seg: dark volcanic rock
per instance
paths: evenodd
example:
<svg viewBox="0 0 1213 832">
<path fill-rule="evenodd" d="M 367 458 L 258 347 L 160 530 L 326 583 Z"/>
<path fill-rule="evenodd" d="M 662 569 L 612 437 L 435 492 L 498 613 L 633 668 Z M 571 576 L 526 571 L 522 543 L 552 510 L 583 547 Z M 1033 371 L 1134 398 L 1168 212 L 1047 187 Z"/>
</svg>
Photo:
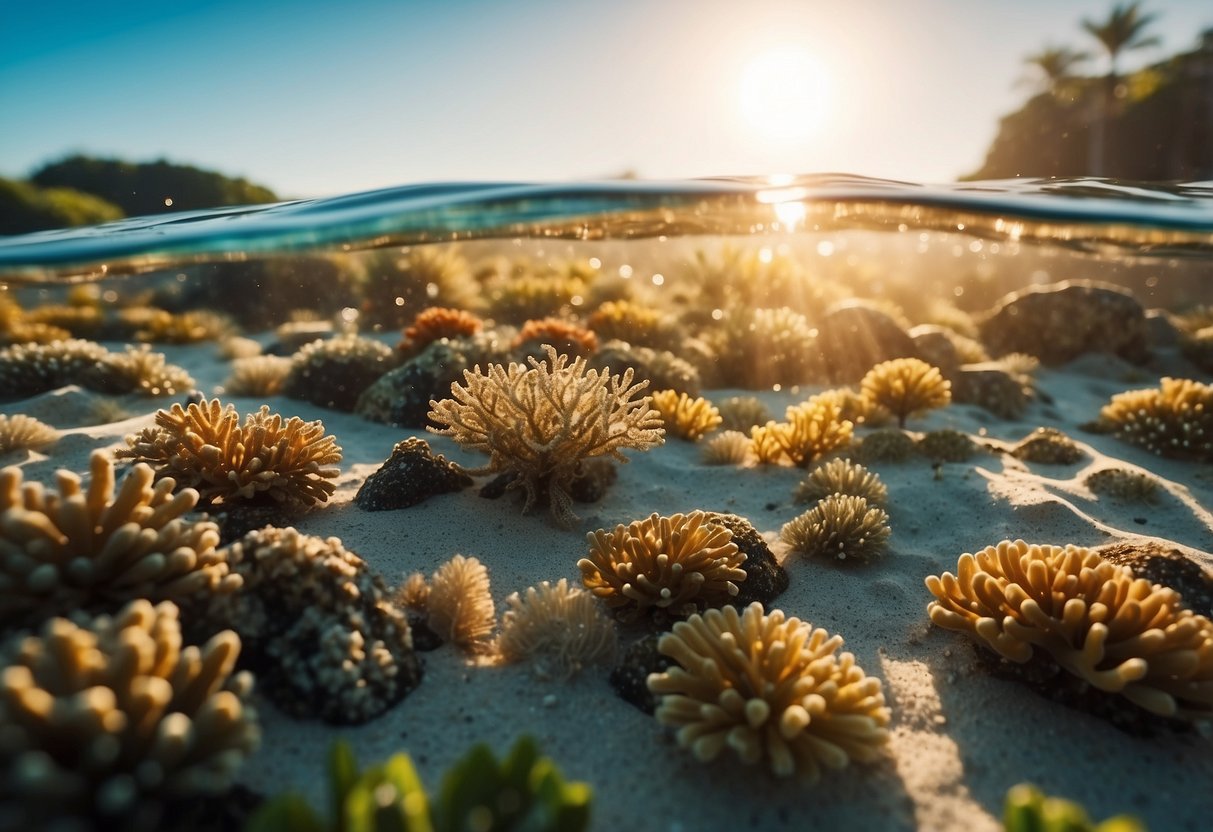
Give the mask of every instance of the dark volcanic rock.
<svg viewBox="0 0 1213 832">
<path fill-rule="evenodd" d="M 458 341 L 441 340 L 430 344 L 417 356 L 381 376 L 361 393 L 354 408 L 355 413 L 368 420 L 405 428 L 422 428 L 427 425 L 431 399 L 449 398 L 452 383 L 463 380 L 462 372 L 476 364 L 476 356 Z"/>
<path fill-rule="evenodd" d="M 1006 371 L 993 365 L 964 365 L 951 376 L 953 402 L 959 404 L 975 404 L 995 415 L 1005 419 L 1017 419 L 1022 416 L 1029 402 L 1031 391 L 1022 381 Z"/>
<path fill-rule="evenodd" d="M 675 663 L 672 659 L 659 653 L 657 648 L 659 636 L 649 635 L 630 645 L 623 653 L 619 662 L 611 672 L 609 679 L 610 684 L 620 698 L 648 714 L 653 714 L 657 705 L 656 698 L 647 688 L 647 679 L 650 674 L 663 672 Z"/>
<path fill-rule="evenodd" d="M 746 518 L 732 514 L 710 512 L 710 521 L 729 528 L 733 534 L 733 541 L 748 558 L 741 567 L 747 574 L 746 580 L 738 584 L 739 594 L 729 603 L 740 610 L 757 600 L 766 606 L 786 589 L 789 583 L 788 574 L 778 562 L 758 531 Z"/>
<path fill-rule="evenodd" d="M 393 510 L 408 507 L 421 502 L 433 495 L 457 491 L 472 485 L 473 481 L 463 470 L 440 454 L 434 456 L 427 441 L 416 437 L 412 437 L 397 444 L 381 468 L 366 479 L 355 496 L 354 501 L 360 508 L 369 511 Z"/>
<path fill-rule="evenodd" d="M 1147 541 L 1142 543 L 1126 542 L 1112 544 L 1095 550 L 1104 558 L 1117 564 L 1129 567 L 1136 576 L 1173 589 L 1179 593 L 1185 605 L 1194 612 L 1205 617 L 1213 617 L 1213 576 L 1197 562 L 1186 555 L 1178 548 L 1156 541 Z"/>
<path fill-rule="evenodd" d="M 919 325 L 910 330 L 909 334 L 913 340 L 918 357 L 939 369 L 945 377 L 950 378 L 963 362 L 953 341 L 947 330 L 943 327 L 932 325 Z"/>
<path fill-rule="evenodd" d="M 843 304 L 826 313 L 818 324 L 817 347 L 820 361 L 831 383 L 850 383 L 860 380 L 875 364 L 901 357 L 917 357 L 918 353 L 913 340 L 892 317 L 877 309 L 859 304 Z"/>
<path fill-rule="evenodd" d="M 1013 352 L 1029 353 L 1049 365 L 1063 364 L 1088 351 L 1108 351 L 1137 364 L 1148 359 L 1146 317 L 1144 309 L 1128 291 L 1117 286 L 1087 281 L 1067 281 L 1061 283 L 1030 287 L 1007 295 L 980 323 L 981 340 L 993 356 L 1000 356 Z"/>
</svg>

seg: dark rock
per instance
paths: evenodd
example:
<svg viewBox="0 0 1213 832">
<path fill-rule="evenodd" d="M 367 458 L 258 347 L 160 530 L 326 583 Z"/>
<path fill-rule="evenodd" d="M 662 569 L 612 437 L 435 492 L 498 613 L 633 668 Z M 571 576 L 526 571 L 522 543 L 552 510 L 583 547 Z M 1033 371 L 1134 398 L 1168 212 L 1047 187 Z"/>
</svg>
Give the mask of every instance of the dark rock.
<svg viewBox="0 0 1213 832">
<path fill-rule="evenodd" d="M 831 383 L 850 383 L 860 380 L 875 364 L 901 357 L 918 357 L 918 352 L 913 340 L 890 315 L 872 307 L 854 303 L 846 303 L 827 312 L 818 324 L 817 348 L 820 360 Z"/>
<path fill-rule="evenodd" d="M 1158 541 L 1122 542 L 1095 549 L 1101 556 L 1114 563 L 1129 567 L 1136 576 L 1173 589 L 1179 593 L 1187 607 L 1197 614 L 1213 618 L 1213 574 L 1178 548 Z"/>
<path fill-rule="evenodd" d="M 611 375 L 621 375 L 629 367 L 633 369 L 633 384 L 647 379 L 650 383 L 647 392 L 668 389 L 694 397 L 698 396 L 701 388 L 701 380 L 698 371 L 694 365 L 668 351 L 630 345 L 623 341 L 613 340 L 605 343 L 587 362 L 590 368 L 600 370 L 609 369 Z"/>
<path fill-rule="evenodd" d="M 738 584 L 739 592 L 729 604 L 742 610 L 755 600 L 761 602 L 765 607 L 788 587 L 789 579 L 787 572 L 778 562 L 758 531 L 746 518 L 733 514 L 710 512 L 710 522 L 728 527 L 733 534 L 733 541 L 747 558 L 741 568 L 747 573 L 746 580 Z"/>
<path fill-rule="evenodd" d="M 1181 330 L 1172 314 L 1162 309 L 1150 309 L 1145 312 L 1147 345 L 1152 350 L 1176 348 L 1180 344 Z"/>
<path fill-rule="evenodd" d="M 476 364 L 475 355 L 458 341 L 443 340 L 430 343 L 422 353 L 383 375 L 363 391 L 354 407 L 354 412 L 368 420 L 396 426 L 416 429 L 427 427 L 431 400 L 450 397 L 451 385 L 462 380 L 463 372 Z"/>
<path fill-rule="evenodd" d="M 355 496 L 353 501 L 361 508 L 368 511 L 396 510 L 414 505 L 434 495 L 458 491 L 473 484 L 472 479 L 457 465 L 445 459 L 443 455 L 434 455 L 427 441 L 416 437 L 411 437 L 395 445 L 390 456 L 379 470 L 367 477 Z"/>
<path fill-rule="evenodd" d="M 580 469 L 570 484 L 569 493 L 574 500 L 581 503 L 593 503 L 602 499 L 611 485 L 616 481 L 618 474 L 616 465 L 608 458 L 593 458 L 581 461 Z"/>
<path fill-rule="evenodd" d="M 945 377 L 950 378 L 959 367 L 963 363 L 953 340 L 946 328 L 934 325 L 923 324 L 915 327 L 909 331 L 919 358 L 938 368 Z"/>
<path fill-rule="evenodd" d="M 647 688 L 647 679 L 650 674 L 663 672 L 675 663 L 672 659 L 659 653 L 657 648 L 659 636 L 649 635 L 630 645 L 623 653 L 618 664 L 611 671 L 609 682 L 619 697 L 647 714 L 653 714 L 657 703 L 656 698 Z"/>
<path fill-rule="evenodd" d="M 424 612 L 410 608 L 405 609 L 411 632 L 414 650 L 418 652 L 429 652 L 437 649 L 443 645 L 443 639 L 428 626 L 428 617 Z"/>
<path fill-rule="evenodd" d="M 1213 373 L 1213 326 L 1208 326 L 1190 334 L 1184 334 L 1181 339 L 1180 346 L 1182 355 L 1203 371 L 1207 373 Z"/>
<path fill-rule="evenodd" d="M 963 366 L 951 376 L 953 402 L 960 404 L 974 404 L 1004 419 L 1019 419 L 1026 409 L 1032 392 L 1022 381 L 1004 370 L 991 366 L 978 364 Z"/>
<path fill-rule="evenodd" d="M 1110 352 L 1135 363 L 1142 363 L 1148 358 L 1146 317 L 1144 309 L 1128 291 L 1117 286 L 1087 281 L 1067 281 L 1061 283 L 1030 287 L 1007 295 L 979 323 L 982 342 L 995 357 L 1017 352 L 1033 355 L 1049 366 L 1063 364 L 1090 350 Z"/>
<path fill-rule="evenodd" d="M 212 520 L 219 526 L 220 544 L 227 545 L 236 541 L 243 537 L 249 532 L 269 526 L 283 527 L 292 525 L 299 512 L 287 512 L 281 504 L 273 502 L 257 502 L 235 501 L 209 507 L 208 511 Z"/>
</svg>

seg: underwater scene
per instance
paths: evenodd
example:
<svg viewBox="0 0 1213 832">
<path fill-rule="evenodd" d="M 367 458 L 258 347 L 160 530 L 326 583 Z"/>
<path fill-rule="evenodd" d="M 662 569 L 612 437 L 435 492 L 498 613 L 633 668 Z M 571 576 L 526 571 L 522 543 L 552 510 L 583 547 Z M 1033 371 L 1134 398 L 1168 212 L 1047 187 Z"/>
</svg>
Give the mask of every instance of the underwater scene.
<svg viewBox="0 0 1213 832">
<path fill-rule="evenodd" d="M 838 176 L 641 183 L 433 185 L 247 208 L 189 212 L 0 239 L 0 510 L 0 767 L 0 829 L 51 829 L 1027 829 L 1109 829 L 1204 830 L 1213 804 L 1213 187 L 1146 187 L 1093 179 L 930 186 Z"/>
</svg>

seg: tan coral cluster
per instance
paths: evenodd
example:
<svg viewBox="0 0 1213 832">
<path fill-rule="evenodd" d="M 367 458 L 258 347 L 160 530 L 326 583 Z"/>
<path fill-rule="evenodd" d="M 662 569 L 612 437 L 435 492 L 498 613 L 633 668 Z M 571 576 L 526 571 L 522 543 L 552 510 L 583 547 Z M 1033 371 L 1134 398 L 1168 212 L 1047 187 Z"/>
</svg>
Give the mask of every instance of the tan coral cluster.
<svg viewBox="0 0 1213 832">
<path fill-rule="evenodd" d="M 232 363 L 231 371 L 223 385 L 225 393 L 232 396 L 263 397 L 281 394 L 286 377 L 292 367 L 292 360 L 286 357 L 271 355 L 255 355 L 246 357 L 235 358 Z"/>
<path fill-rule="evenodd" d="M 336 488 L 331 481 L 339 475 L 339 469 L 330 467 L 341 461 L 341 450 L 319 421 L 305 422 L 296 416 L 286 420 L 263 405 L 258 412 L 247 416 L 242 425 L 235 408 L 216 399 L 156 412 L 156 425 L 127 438 L 129 448 L 116 451 L 117 458 L 150 464 L 158 477 L 173 477 L 179 485 L 196 488 L 205 502 L 222 502 L 264 496 L 287 508 L 303 508 L 328 499 Z"/>
<path fill-rule="evenodd" d="M 1188 379 L 1163 378 L 1158 389 L 1128 391 L 1114 396 L 1101 410 L 1097 426 L 1109 430 L 1121 439 L 1141 446 L 1158 455 L 1204 462 L 1213 461 L 1213 386 Z"/>
<path fill-rule="evenodd" d="M 722 420 L 718 410 L 708 400 L 672 390 L 657 390 L 652 395 L 652 403 L 664 421 L 666 434 L 692 441 L 697 441 L 720 424 Z"/>
<path fill-rule="evenodd" d="M 611 608 L 628 617 L 654 609 L 684 615 L 702 606 L 724 603 L 739 593 L 737 582 L 746 580 L 746 572 L 741 567 L 747 557 L 732 540 L 732 533 L 726 526 L 713 523 L 703 510 L 689 513 L 663 517 L 655 513 L 645 520 L 635 521 L 626 527 L 620 523 L 612 533 L 600 529 L 586 536 L 591 550 L 578 564 L 584 586 Z"/>
<path fill-rule="evenodd" d="M 796 466 L 806 466 L 826 454 L 850 445 L 853 432 L 853 423 L 842 418 L 840 404 L 832 398 L 805 401 L 787 408 L 784 422 L 771 422 L 750 431 L 754 452 L 759 462 L 773 464 L 787 461 Z"/>
<path fill-rule="evenodd" d="M 747 434 L 733 430 L 725 430 L 714 436 L 703 444 L 701 451 L 701 461 L 707 465 L 729 465 L 740 466 L 745 464 L 753 458 L 753 444 L 751 439 Z"/>
<path fill-rule="evenodd" d="M 55 428 L 32 417 L 21 414 L 8 415 L 0 413 L 0 456 L 18 450 L 41 450 L 55 443 L 58 439 L 59 435 Z"/>
<path fill-rule="evenodd" d="M 875 365 L 863 378 L 861 384 L 864 396 L 892 413 L 898 418 L 899 426 L 904 428 L 907 417 L 913 413 L 945 406 L 951 402 L 951 383 L 943 377 L 939 369 L 919 359 L 913 358 L 898 358 Z"/>
<path fill-rule="evenodd" d="M 443 307 L 428 307 L 417 314 L 410 325 L 404 330 L 402 339 L 398 345 L 399 349 L 411 355 L 417 354 L 432 342 L 442 339 L 474 335 L 483 329 L 483 321 L 477 315 L 462 309 Z"/>
<path fill-rule="evenodd" d="M 1034 545 L 1016 539 L 960 556 L 957 575 L 928 576 L 925 583 L 936 599 L 927 607 L 932 621 L 938 626 L 962 632 L 1011 661 L 1023 664 L 1033 657 L 1036 648 L 1047 652 L 1058 665 L 1101 691 L 1119 694 L 1145 710 L 1159 715 L 1207 719 L 1213 715 L 1213 622 L 1186 609 L 1176 591 L 1135 577 L 1130 569 L 1109 562 L 1093 551 L 1075 546 Z"/>
<path fill-rule="evenodd" d="M 677 742 L 703 761 L 711 761 L 729 748 L 747 765 L 766 760 L 773 774 L 786 777 L 796 774 L 808 782 L 817 781 L 823 769 L 841 769 L 851 761 L 875 761 L 888 739 L 889 714 L 878 679 L 866 676 L 850 653 L 836 654 L 844 640 L 774 609 L 766 615 L 757 601 L 740 614 L 732 607 L 709 611 L 678 623 L 658 641 L 660 652 L 674 659 L 678 666 L 648 677 L 648 689 L 661 697 L 655 714 L 660 723 L 677 728 Z"/>
<path fill-rule="evenodd" d="M 187 603 L 211 595 L 235 591 L 241 579 L 230 574 L 214 523 L 185 519 L 198 500 L 197 492 L 187 488 L 174 495 L 175 481 L 166 478 L 154 483 L 153 471 L 145 465 L 137 465 L 128 473 L 115 493 L 114 466 L 105 453 L 97 450 L 90 459 L 91 479 L 86 490 L 77 474 L 59 471 L 57 494 L 48 494 L 40 483 L 24 483 L 21 468 L 9 467 L 0 470 L 0 624 L 34 623 L 52 615 L 115 605 L 137 598 Z"/>
<path fill-rule="evenodd" d="M 431 402 L 429 417 L 439 427 L 430 430 L 451 437 L 462 446 L 490 454 L 489 462 L 479 473 L 511 471 L 517 475 L 514 485 L 525 492 L 524 512 L 545 492 L 553 514 L 560 523 L 570 524 L 576 520 L 568 490 L 582 460 L 607 455 L 623 462 L 622 448 L 645 450 L 663 443 L 662 417 L 650 407 L 649 397 L 635 398 L 647 383 L 632 384 L 631 369 L 618 376 L 586 368 L 585 359 L 569 360 L 548 345 L 546 362 L 529 359 L 530 366 L 490 364 L 486 373 L 477 368 L 464 372 L 464 384 L 452 384 L 451 398 Z"/>
<path fill-rule="evenodd" d="M 505 662 L 531 661 L 540 677 L 570 678 L 587 665 L 608 664 L 614 659 L 617 647 L 616 627 L 590 592 L 571 586 L 562 578 L 554 585 L 547 581 L 526 590 L 524 594 L 514 593 L 506 598 L 507 609 L 502 617 L 501 632 L 495 644 L 500 655 Z"/>
<path fill-rule="evenodd" d="M 427 624 L 443 641 L 453 643 L 470 652 L 485 652 L 495 628 L 495 611 L 487 568 L 476 558 L 456 555 L 436 570 L 430 580 L 425 602 Z"/>
<path fill-rule="evenodd" d="M 832 494 L 782 527 L 780 537 L 794 551 L 808 556 L 834 559 L 867 561 L 884 552 L 891 531 L 888 525 L 888 514 L 861 496 Z"/>
<path fill-rule="evenodd" d="M 163 806 L 172 799 L 225 793 L 241 763 L 255 750 L 260 740 L 256 714 L 249 703 L 253 680 L 248 673 L 232 673 L 242 643 L 232 631 L 220 632 L 202 646 L 183 647 L 177 609 L 170 601 L 154 606 L 146 600 L 133 601 L 114 616 L 100 616 L 82 625 L 58 617 L 46 623 L 38 635 L 17 640 L 6 647 L 5 669 L 0 679 L 0 800 L 8 805 L 5 820 L 18 828 L 159 829 Z"/>
<path fill-rule="evenodd" d="M 862 497 L 873 505 L 879 506 L 887 502 L 888 490 L 878 475 L 858 464 L 845 459 L 837 459 L 818 466 L 799 484 L 794 494 L 794 500 L 799 503 L 813 503 L 836 494 Z"/>
</svg>

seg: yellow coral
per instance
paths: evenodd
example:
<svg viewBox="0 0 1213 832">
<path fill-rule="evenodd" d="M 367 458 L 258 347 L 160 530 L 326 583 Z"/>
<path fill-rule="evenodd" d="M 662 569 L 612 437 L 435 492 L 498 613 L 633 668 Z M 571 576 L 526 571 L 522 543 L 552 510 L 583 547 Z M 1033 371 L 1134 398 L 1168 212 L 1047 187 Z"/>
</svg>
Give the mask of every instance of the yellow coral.
<svg viewBox="0 0 1213 832">
<path fill-rule="evenodd" d="M 1187 379 L 1163 378 L 1158 389 L 1128 391 L 1114 396 L 1101 410 L 1098 426 L 1111 430 L 1118 438 L 1141 446 L 1155 454 L 1198 461 L 1213 461 L 1213 386 Z"/>
<path fill-rule="evenodd" d="M 666 433 L 692 441 L 697 441 L 721 423 L 721 417 L 718 410 L 708 400 L 698 397 L 691 397 L 673 390 L 660 390 L 652 393 L 652 402 L 664 421 Z"/>
<path fill-rule="evenodd" d="M 938 368 L 916 358 L 899 358 L 877 364 L 863 378 L 861 384 L 864 395 L 877 405 L 885 407 L 898 418 L 899 426 L 904 428 L 906 419 L 911 413 L 945 406 L 951 402 L 951 382 L 943 378 Z"/>
<path fill-rule="evenodd" d="M 726 430 L 706 442 L 701 450 L 701 458 L 704 464 L 711 465 L 744 465 L 753 456 L 752 441 L 746 434 L 738 431 Z"/>
<path fill-rule="evenodd" d="M 866 676 L 849 652 L 836 655 L 844 640 L 774 609 L 767 615 L 756 601 L 741 614 L 731 607 L 706 612 L 679 623 L 659 640 L 659 651 L 675 660 L 678 666 L 648 677 L 648 689 L 661 697 L 655 714 L 660 723 L 677 728 L 677 742 L 703 761 L 711 761 L 729 747 L 748 765 L 766 758 L 775 775 L 787 777 L 796 773 L 809 782 L 818 780 L 822 769 L 842 769 L 851 760 L 866 762 L 875 760 L 888 739 L 887 725 L 890 717 L 878 679 Z"/>
<path fill-rule="evenodd" d="M 816 506 L 783 526 L 779 536 L 792 550 L 809 556 L 867 561 L 884 551 L 890 532 L 887 514 L 860 496 L 833 494 L 819 501 Z"/>
<path fill-rule="evenodd" d="M 341 461 L 341 451 L 331 436 L 325 436 L 322 422 L 304 422 L 296 416 L 286 420 L 263 405 L 259 412 L 247 416 L 242 426 L 235 408 L 216 399 L 158 411 L 155 426 L 127 438 L 129 448 L 116 451 L 116 457 L 151 464 L 158 477 L 174 477 L 179 485 L 197 488 L 204 500 L 225 502 L 264 495 L 287 507 L 302 507 L 327 500 L 336 488 L 331 481 L 339 475 L 339 469 L 328 467 Z"/>
<path fill-rule="evenodd" d="M 794 494 L 794 500 L 799 503 L 815 502 L 835 494 L 864 497 L 872 505 L 883 505 L 888 499 L 888 490 L 877 474 L 849 460 L 837 459 L 816 467 L 797 488 Z"/>
<path fill-rule="evenodd" d="M 827 453 L 848 446 L 852 437 L 852 422 L 841 418 L 840 405 L 834 399 L 826 398 L 791 406 L 786 411 L 786 422 L 768 422 L 765 426 L 752 428 L 751 432 L 756 458 L 763 463 L 777 463 L 785 459 L 798 466 L 807 465 Z"/>
<path fill-rule="evenodd" d="M 622 376 L 610 376 L 608 371 L 587 370 L 584 358 L 572 362 L 546 345 L 547 362 L 528 359 L 530 366 L 490 364 L 485 374 L 478 368 L 464 372 L 465 383 L 451 385 L 452 398 L 431 402 L 429 417 L 439 427 L 430 430 L 451 437 L 462 446 L 490 454 L 490 462 L 476 473 L 509 471 L 518 475 L 512 484 L 525 492 L 524 512 L 530 508 L 541 493 L 547 492 L 554 518 L 567 525 L 576 521 L 568 490 L 582 460 L 607 455 L 626 463 L 621 448 L 645 450 L 664 443 L 660 415 L 650 407 L 650 398 L 634 398 L 648 383 L 633 384 L 630 367 Z"/>
<path fill-rule="evenodd" d="M 1063 668 L 1102 691 L 1119 694 L 1153 714 L 1208 719 L 1213 713 L 1213 622 L 1185 608 L 1177 591 L 1134 577 L 1131 569 L 1109 562 L 1093 551 L 1075 546 L 1031 545 L 1016 539 L 960 556 L 957 575 L 928 576 L 925 583 L 936 599 L 927 607 L 933 624 L 965 633 L 1012 662 L 1026 663 L 1038 648 L 1046 652 Z"/>
</svg>

